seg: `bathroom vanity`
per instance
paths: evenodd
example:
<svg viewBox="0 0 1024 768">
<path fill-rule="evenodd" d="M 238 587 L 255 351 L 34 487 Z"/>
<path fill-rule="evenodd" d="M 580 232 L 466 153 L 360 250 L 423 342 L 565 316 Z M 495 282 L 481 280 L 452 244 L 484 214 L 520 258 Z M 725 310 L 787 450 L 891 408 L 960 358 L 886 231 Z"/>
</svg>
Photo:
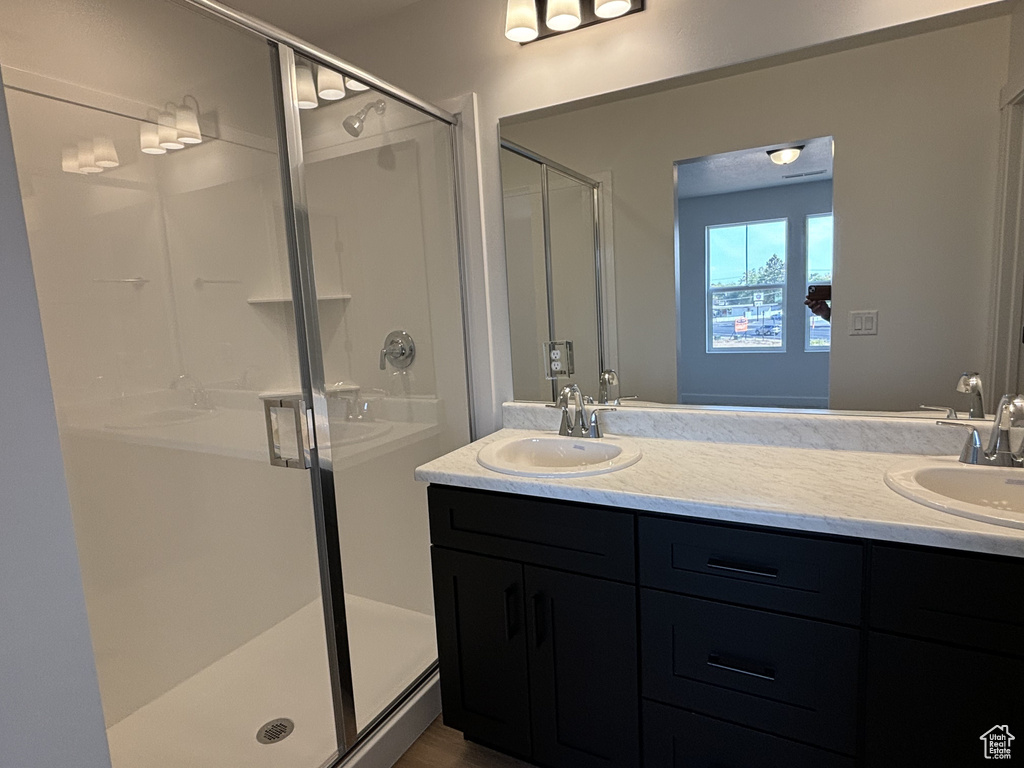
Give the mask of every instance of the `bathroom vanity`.
<svg viewBox="0 0 1024 768">
<path fill-rule="evenodd" d="M 1001 735 L 1024 727 L 1024 532 L 952 516 L 912 503 L 883 486 L 884 467 L 907 456 L 867 451 L 813 451 L 799 448 L 636 438 L 646 454 L 636 466 L 598 477 L 547 480 L 499 475 L 474 463 L 479 446 L 517 432 L 506 430 L 419 469 L 419 479 L 429 480 L 430 521 L 444 721 L 473 740 L 544 766 L 682 768 L 953 766 L 985 765 L 987 750 L 1013 745 Z"/>
</svg>

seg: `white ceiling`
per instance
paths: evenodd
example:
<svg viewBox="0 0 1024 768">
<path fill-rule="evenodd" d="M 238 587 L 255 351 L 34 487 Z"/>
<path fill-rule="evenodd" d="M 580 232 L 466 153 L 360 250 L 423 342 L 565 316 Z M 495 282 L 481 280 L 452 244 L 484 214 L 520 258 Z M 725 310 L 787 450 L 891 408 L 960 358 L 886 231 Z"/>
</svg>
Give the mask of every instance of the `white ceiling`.
<svg viewBox="0 0 1024 768">
<path fill-rule="evenodd" d="M 678 197 L 682 199 L 831 179 L 833 174 L 832 137 L 819 138 L 731 152 L 683 161 L 678 164 Z M 773 164 L 766 153 L 771 150 L 804 144 L 804 148 L 796 162 L 783 166 Z"/>
<path fill-rule="evenodd" d="M 421 0 L 285 0 L 226 0 L 225 4 L 283 29 L 311 43 L 322 46 L 344 30 L 387 15 Z"/>
</svg>

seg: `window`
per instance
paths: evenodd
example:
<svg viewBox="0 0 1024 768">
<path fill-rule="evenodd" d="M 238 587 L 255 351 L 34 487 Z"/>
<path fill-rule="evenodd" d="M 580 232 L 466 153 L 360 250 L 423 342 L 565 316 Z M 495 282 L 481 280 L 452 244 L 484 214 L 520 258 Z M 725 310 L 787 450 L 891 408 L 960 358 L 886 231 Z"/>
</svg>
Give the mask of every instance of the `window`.
<svg viewBox="0 0 1024 768">
<path fill-rule="evenodd" d="M 807 216 L 806 220 L 807 284 L 831 284 L 833 267 L 833 242 L 834 230 L 832 213 Z M 831 336 L 831 322 L 816 316 L 807 309 L 805 327 L 805 351 L 829 351 Z"/>
<path fill-rule="evenodd" d="M 787 219 L 706 227 L 707 279 L 707 352 L 785 351 L 785 309 L 787 250 Z"/>
</svg>

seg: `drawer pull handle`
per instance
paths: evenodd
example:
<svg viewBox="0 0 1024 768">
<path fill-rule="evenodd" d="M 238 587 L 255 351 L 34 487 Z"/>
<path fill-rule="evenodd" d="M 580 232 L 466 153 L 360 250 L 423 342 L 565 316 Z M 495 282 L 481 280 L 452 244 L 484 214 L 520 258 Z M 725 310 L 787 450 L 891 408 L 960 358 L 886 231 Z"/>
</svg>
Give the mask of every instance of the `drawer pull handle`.
<svg viewBox="0 0 1024 768">
<path fill-rule="evenodd" d="M 514 583 L 508 587 L 504 591 L 505 623 L 506 637 L 509 641 L 518 633 L 520 626 L 517 604 L 518 585 Z"/>
<path fill-rule="evenodd" d="M 717 558 L 709 558 L 707 562 L 707 567 L 711 569 L 721 570 L 766 578 L 778 578 L 778 568 L 752 566 L 735 563 L 731 563 Z"/>
<path fill-rule="evenodd" d="M 775 669 L 771 667 L 763 667 L 760 669 L 755 669 L 747 668 L 739 662 L 734 661 L 730 662 L 717 653 L 712 653 L 708 655 L 707 666 L 737 673 L 769 681 L 775 681 L 776 677 Z"/>
</svg>

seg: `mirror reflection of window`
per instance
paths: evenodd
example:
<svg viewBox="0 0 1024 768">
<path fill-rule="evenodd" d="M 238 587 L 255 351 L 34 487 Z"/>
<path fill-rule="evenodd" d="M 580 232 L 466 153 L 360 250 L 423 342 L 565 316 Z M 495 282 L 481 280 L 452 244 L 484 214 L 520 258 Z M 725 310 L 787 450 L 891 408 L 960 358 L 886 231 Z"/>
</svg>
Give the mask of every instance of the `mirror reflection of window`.
<svg viewBox="0 0 1024 768">
<path fill-rule="evenodd" d="M 831 284 L 833 271 L 833 247 L 834 225 L 832 213 L 807 216 L 806 221 L 807 265 L 807 285 L 816 284 Z M 831 323 L 806 309 L 805 351 L 828 351 L 831 347 Z"/>
</svg>

